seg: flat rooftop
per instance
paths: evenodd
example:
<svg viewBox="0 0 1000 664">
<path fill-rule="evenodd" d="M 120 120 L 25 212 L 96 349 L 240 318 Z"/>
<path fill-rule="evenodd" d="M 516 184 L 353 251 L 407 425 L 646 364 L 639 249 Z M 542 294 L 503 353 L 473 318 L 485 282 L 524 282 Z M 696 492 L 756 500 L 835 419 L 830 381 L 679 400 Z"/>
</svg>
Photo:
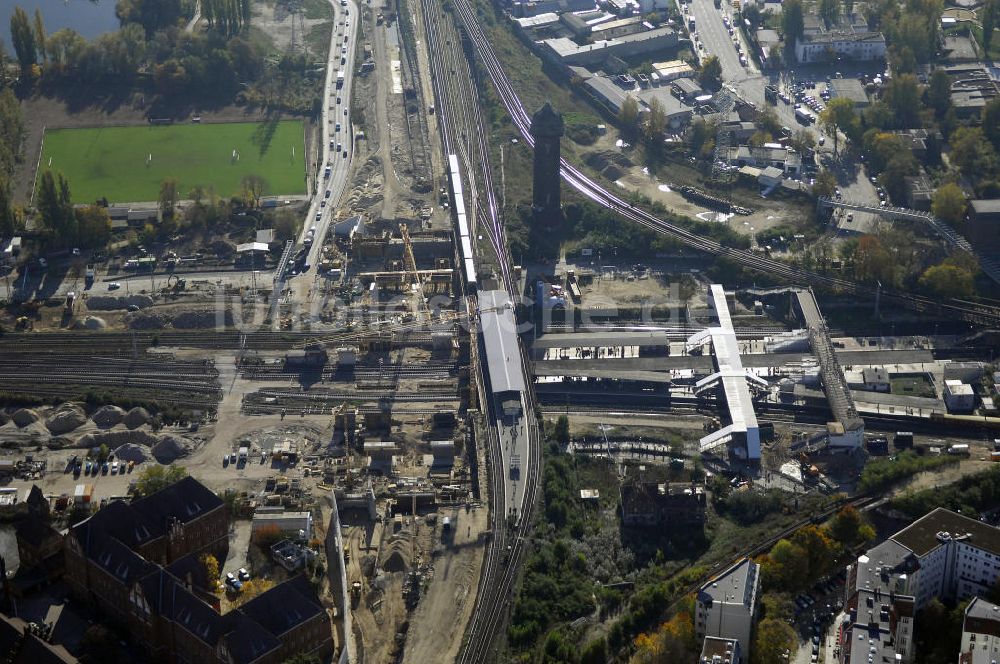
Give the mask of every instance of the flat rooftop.
<svg viewBox="0 0 1000 664">
<path fill-rule="evenodd" d="M 525 385 L 518 345 L 517 324 L 510 298 L 506 291 L 483 291 L 479 296 L 480 324 L 483 335 L 492 393 L 517 392 L 524 392 Z"/>
<path fill-rule="evenodd" d="M 1000 556 L 1000 529 L 941 507 L 940 506 L 890 538 L 911 550 L 919 556 L 925 555 L 942 544 L 939 535 L 947 535 L 953 539 L 964 538 L 968 545 Z"/>
</svg>

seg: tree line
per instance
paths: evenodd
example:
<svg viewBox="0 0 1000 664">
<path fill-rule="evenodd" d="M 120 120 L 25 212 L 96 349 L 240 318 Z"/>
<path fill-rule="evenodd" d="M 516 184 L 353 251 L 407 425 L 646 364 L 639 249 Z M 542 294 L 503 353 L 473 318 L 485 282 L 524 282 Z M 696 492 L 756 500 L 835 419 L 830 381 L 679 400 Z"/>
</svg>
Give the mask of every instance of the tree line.
<svg viewBox="0 0 1000 664">
<path fill-rule="evenodd" d="M 24 122 L 19 103 L 12 90 L 4 87 L 0 92 L 0 237 L 13 235 L 16 227 L 16 217 L 13 205 L 11 180 L 17 165 L 22 161 L 25 136 Z"/>
</svg>

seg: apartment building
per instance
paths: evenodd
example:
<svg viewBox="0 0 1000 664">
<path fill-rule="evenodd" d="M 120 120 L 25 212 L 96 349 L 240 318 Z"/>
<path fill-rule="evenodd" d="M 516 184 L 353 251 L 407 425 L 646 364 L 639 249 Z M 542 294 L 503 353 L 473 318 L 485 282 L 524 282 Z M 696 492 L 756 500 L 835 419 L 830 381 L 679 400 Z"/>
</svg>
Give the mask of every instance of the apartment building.
<svg viewBox="0 0 1000 664">
<path fill-rule="evenodd" d="M 729 568 L 699 589 L 695 604 L 695 627 L 698 640 L 705 640 L 711 637 L 736 641 L 739 645 L 733 652 L 742 656 L 742 661 L 749 661 L 750 635 L 756 612 L 756 604 L 759 587 L 759 565 L 747 558 Z M 733 660 L 734 664 L 741 660 Z"/>
<path fill-rule="evenodd" d="M 991 664 L 1000 661 L 1000 606 L 986 601 L 977 597 L 970 602 L 966 609 L 964 619 L 959 664 Z"/>
<path fill-rule="evenodd" d="M 871 655 L 890 657 L 888 661 L 913 661 L 913 616 L 934 597 L 955 601 L 984 594 L 994 586 L 1000 574 L 1000 529 L 943 508 L 937 508 L 862 555 L 849 567 L 845 595 L 845 609 L 849 617 L 839 629 L 842 664 L 868 662 Z"/>
<path fill-rule="evenodd" d="M 126 628 L 136 642 L 145 646 L 154 661 L 187 663 L 219 661 L 229 664 L 277 664 L 299 652 L 325 657 L 334 651 L 330 619 L 305 576 L 296 576 L 250 600 L 237 609 L 220 615 L 218 598 L 209 591 L 215 580 L 206 578 L 201 556 L 209 552 L 224 561 L 228 547 L 229 518 L 224 501 L 193 478 L 187 478 L 136 502 L 114 501 L 70 530 L 65 537 L 65 577 L 75 597 L 103 611 L 113 621 Z"/>
</svg>

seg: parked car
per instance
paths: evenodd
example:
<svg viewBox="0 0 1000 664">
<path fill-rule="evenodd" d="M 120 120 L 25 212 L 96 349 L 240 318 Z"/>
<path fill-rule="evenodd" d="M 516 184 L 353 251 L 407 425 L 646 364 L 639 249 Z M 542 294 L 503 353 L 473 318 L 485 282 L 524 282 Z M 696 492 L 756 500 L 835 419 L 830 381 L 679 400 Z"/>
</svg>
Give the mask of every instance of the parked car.
<svg viewBox="0 0 1000 664">
<path fill-rule="evenodd" d="M 240 568 L 238 571 L 238 576 L 240 581 L 246 581 L 250 579 L 250 575 L 248 571 L 244 568 Z"/>
</svg>

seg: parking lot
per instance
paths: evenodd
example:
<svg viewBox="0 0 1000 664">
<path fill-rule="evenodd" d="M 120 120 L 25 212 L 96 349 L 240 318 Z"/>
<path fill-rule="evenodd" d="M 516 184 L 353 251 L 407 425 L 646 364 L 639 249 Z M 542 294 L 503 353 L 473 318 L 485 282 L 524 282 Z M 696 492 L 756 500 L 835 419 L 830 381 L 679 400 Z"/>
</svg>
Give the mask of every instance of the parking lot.
<svg viewBox="0 0 1000 664">
<path fill-rule="evenodd" d="M 846 573 L 842 570 L 837 574 L 817 583 L 808 593 L 804 593 L 794 598 L 796 612 L 793 626 L 800 640 L 799 647 L 794 661 L 798 664 L 812 664 L 822 661 L 831 663 L 835 646 L 836 620 L 842 609 Z"/>
</svg>

